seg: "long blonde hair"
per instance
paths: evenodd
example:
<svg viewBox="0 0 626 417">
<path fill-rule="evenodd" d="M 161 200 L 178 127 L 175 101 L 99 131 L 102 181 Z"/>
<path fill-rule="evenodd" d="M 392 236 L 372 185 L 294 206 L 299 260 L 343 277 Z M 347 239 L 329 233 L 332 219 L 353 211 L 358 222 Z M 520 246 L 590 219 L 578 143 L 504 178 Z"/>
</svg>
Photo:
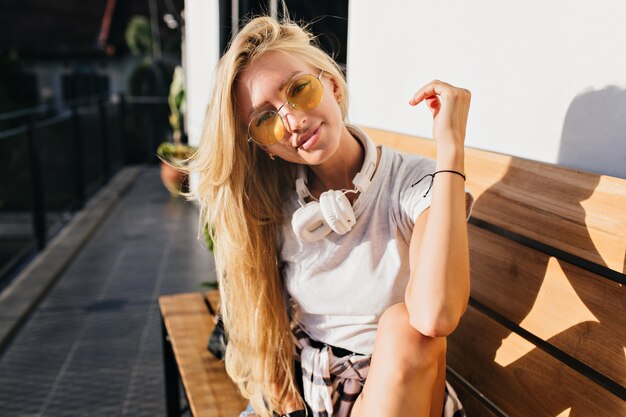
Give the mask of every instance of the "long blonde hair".
<svg viewBox="0 0 626 417">
<path fill-rule="evenodd" d="M 297 56 L 310 65 L 331 75 L 338 84 L 343 97 L 340 107 L 345 122 L 348 108 L 346 83 L 341 69 L 332 58 L 317 46 L 314 38 L 307 30 L 288 20 L 278 22 L 268 17 L 258 17 L 248 22 L 234 38 L 218 64 L 216 79 L 198 150 L 188 165 L 188 171 L 198 173 L 198 187 L 187 195 L 200 203 L 200 228 L 208 227 L 215 244 L 215 257 L 221 296 L 221 309 L 229 342 L 225 359 L 227 372 L 261 417 L 270 417 L 275 410 L 280 412 L 281 401 L 286 398 L 300 399 L 294 377 L 294 348 L 285 301 L 283 281 L 278 267 L 277 230 L 282 222 L 282 201 L 286 192 L 294 192 L 295 165 L 279 159 L 270 160 L 264 151 L 247 141 L 247 128 L 236 115 L 234 93 L 237 76 L 260 55 L 268 51 L 279 51 Z"/>
</svg>

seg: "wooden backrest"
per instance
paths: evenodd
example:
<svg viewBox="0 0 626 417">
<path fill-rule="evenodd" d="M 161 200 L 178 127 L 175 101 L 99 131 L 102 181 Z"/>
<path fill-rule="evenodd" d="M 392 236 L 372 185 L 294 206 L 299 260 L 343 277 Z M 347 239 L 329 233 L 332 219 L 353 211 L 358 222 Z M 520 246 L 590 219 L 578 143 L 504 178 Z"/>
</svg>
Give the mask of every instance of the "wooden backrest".
<svg viewBox="0 0 626 417">
<path fill-rule="evenodd" d="M 215 325 L 213 318 L 205 301 L 205 297 L 200 293 L 189 293 L 163 296 L 159 298 L 161 313 L 173 349 L 181 379 L 184 386 L 189 406 L 194 417 L 229 417 L 238 416 L 246 407 L 247 401 L 240 396 L 236 387 L 226 373 L 223 362 L 214 357 L 207 349 L 209 337 Z M 216 312 L 219 298 L 219 292 L 215 290 L 207 293 L 206 299 Z"/>
<path fill-rule="evenodd" d="M 468 184 L 476 199 L 468 230 L 469 235 L 472 288 L 469 308 L 458 329 L 449 339 L 448 360 L 451 380 L 455 381 L 470 416 L 560 416 L 576 415 L 609 416 L 626 415 L 626 275 L 626 180 L 605 176 L 470 148 L 466 148 L 465 164 Z M 375 142 L 409 153 L 417 153 L 435 158 L 437 145 L 431 140 L 365 128 Z"/>
</svg>

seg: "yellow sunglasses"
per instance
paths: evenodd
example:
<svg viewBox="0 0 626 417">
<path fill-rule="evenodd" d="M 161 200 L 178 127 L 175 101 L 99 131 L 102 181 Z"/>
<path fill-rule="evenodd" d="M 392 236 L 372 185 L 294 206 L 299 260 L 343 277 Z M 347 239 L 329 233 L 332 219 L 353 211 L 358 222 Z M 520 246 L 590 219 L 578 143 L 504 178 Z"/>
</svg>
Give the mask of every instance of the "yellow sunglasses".
<svg viewBox="0 0 626 417">
<path fill-rule="evenodd" d="M 248 140 L 264 146 L 271 146 L 283 140 L 286 130 L 283 118 L 279 113 L 284 106 L 288 104 L 294 109 L 304 111 L 308 111 L 317 107 L 322 101 L 324 90 L 321 80 L 324 71 L 322 70 L 318 76 L 310 74 L 301 75 L 292 81 L 287 90 L 287 101 L 274 111 L 264 111 L 254 116 L 248 124 Z"/>
</svg>

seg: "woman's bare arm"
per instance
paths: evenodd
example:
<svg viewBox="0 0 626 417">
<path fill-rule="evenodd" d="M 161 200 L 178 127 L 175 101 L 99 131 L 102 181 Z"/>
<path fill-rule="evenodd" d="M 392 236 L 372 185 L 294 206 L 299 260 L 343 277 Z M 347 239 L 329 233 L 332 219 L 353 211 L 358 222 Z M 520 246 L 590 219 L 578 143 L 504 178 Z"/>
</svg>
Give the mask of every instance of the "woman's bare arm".
<svg viewBox="0 0 626 417">
<path fill-rule="evenodd" d="M 430 336 L 447 336 L 455 329 L 467 305 L 470 283 L 468 238 L 466 221 L 464 179 L 459 174 L 445 172 L 435 175 L 432 190 L 432 200 L 430 208 L 424 211 L 416 221 L 410 245 L 410 259 L 411 273 L 405 296 L 405 300 L 412 325 L 423 334 Z M 434 81 L 418 91 L 411 104 L 425 100 L 433 113 L 433 137 L 437 144 L 436 170 L 454 170 L 464 173 L 464 147 L 465 131 L 470 99 L 469 91 L 438 81 Z"/>
</svg>

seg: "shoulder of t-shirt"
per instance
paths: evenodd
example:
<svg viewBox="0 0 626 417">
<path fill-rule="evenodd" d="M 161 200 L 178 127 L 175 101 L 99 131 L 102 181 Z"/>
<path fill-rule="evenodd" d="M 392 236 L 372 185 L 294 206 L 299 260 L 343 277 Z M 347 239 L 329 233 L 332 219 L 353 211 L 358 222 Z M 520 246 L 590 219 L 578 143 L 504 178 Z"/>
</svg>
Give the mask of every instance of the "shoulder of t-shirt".
<svg viewBox="0 0 626 417">
<path fill-rule="evenodd" d="M 388 201 L 390 213 L 392 218 L 401 230 L 408 230 L 408 226 L 404 227 L 410 223 L 412 226 L 412 222 L 407 216 L 405 207 L 403 210 L 402 206 L 407 204 L 407 199 L 411 200 L 411 195 L 416 194 L 422 195 L 426 190 L 423 185 L 427 187 L 429 178 L 424 179 L 418 186 L 412 187 L 417 181 L 425 175 L 433 172 L 435 167 L 435 161 L 423 155 L 417 154 L 407 154 L 388 147 L 383 147 L 383 151 L 387 160 L 381 185 L 384 197 Z"/>
<path fill-rule="evenodd" d="M 414 154 L 404 153 L 388 147 L 384 147 L 385 151 L 389 153 L 389 171 L 392 175 L 391 181 L 397 185 L 404 189 L 406 185 L 410 186 L 425 175 L 433 172 L 436 165 L 436 161 L 429 157 L 419 154 Z"/>
</svg>

